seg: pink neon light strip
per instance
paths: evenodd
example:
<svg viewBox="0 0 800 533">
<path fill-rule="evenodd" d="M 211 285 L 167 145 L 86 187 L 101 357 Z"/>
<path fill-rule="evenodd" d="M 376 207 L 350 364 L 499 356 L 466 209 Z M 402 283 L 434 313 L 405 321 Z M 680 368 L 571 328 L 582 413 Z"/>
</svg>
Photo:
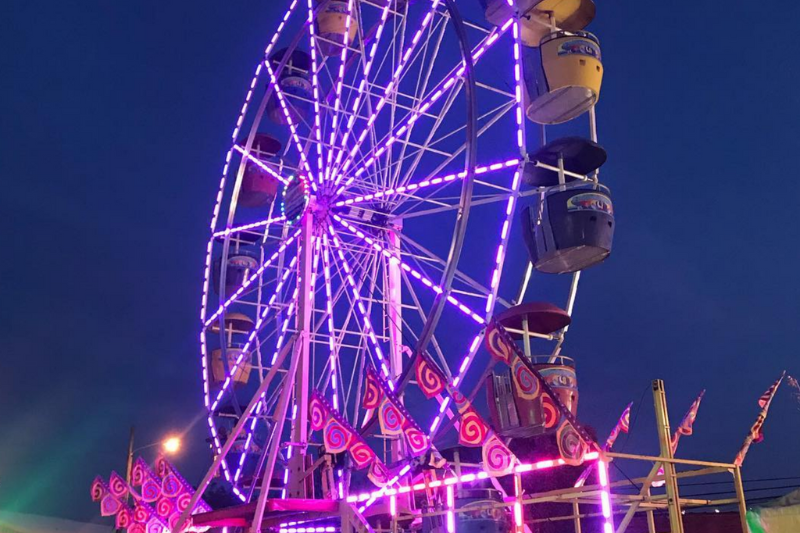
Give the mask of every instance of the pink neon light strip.
<svg viewBox="0 0 800 533">
<path fill-rule="evenodd" d="M 297 132 L 297 128 L 293 120 L 289 111 L 288 105 L 282 91 L 271 67 L 269 63 L 269 58 L 263 63 L 266 68 L 274 88 L 275 93 L 278 99 L 279 104 L 283 112 L 291 133 L 292 138 L 294 142 L 303 166 L 308 174 L 309 181 L 316 193 L 317 187 L 308 160 L 304 151 Z"/>
<path fill-rule="evenodd" d="M 250 276 L 224 304 L 218 308 L 216 312 L 203 324 L 206 328 L 225 310 L 260 276 L 281 254 L 296 238 L 301 231 L 300 227 L 292 236 L 279 246 L 278 250 L 273 253 L 268 260 L 259 267 L 254 274 Z"/>
<path fill-rule="evenodd" d="M 356 97 L 351 108 L 351 115 L 349 119 L 342 139 L 341 148 L 337 155 L 336 166 L 341 162 L 342 155 L 347 149 L 347 143 L 355 122 L 365 87 L 369 78 L 379 42 L 383 32 L 390 8 L 392 0 L 386 0 L 386 5 L 383 9 L 376 34 L 368 55 L 368 60 L 364 69 L 363 76 L 357 89 Z"/>
<path fill-rule="evenodd" d="M 494 476 L 484 471 L 478 471 L 428 482 L 424 482 L 404 487 L 383 489 L 376 491 L 363 493 L 356 495 L 351 495 L 346 498 L 347 503 L 361 502 L 384 496 L 390 496 L 454 485 L 460 483 L 469 483 L 478 480 L 483 480 L 495 477 L 504 477 L 502 476 Z M 565 461 L 561 458 L 517 465 L 514 469 L 514 473 L 523 474 L 565 465 Z M 584 461 L 591 461 L 599 459 L 599 453 L 595 451 L 585 454 Z M 393 483 L 390 482 L 387 487 Z"/>
<path fill-rule="evenodd" d="M 446 529 L 448 533 L 455 533 L 455 515 L 454 510 L 455 506 L 454 499 L 454 489 L 453 485 L 447 485 L 446 492 L 446 503 L 447 507 L 446 518 Z"/>
<path fill-rule="evenodd" d="M 236 233 L 264 226 L 268 226 L 274 223 L 281 222 L 286 220 L 286 216 L 280 216 L 244 225 L 236 227 L 229 228 L 225 230 L 219 231 L 213 234 L 214 237 L 219 237 Z"/>
<path fill-rule="evenodd" d="M 430 279 L 402 261 L 399 256 L 388 250 L 338 215 L 331 213 L 332 218 L 370 245 L 377 251 L 381 253 L 391 261 L 399 264 L 401 268 L 423 283 L 426 286 L 438 294 L 444 293 L 440 285 L 434 283 Z M 448 295 L 446 300 L 476 322 L 480 324 L 485 324 L 484 318 L 480 316 L 452 295 Z"/>
<path fill-rule="evenodd" d="M 315 114 L 314 121 L 314 127 L 316 142 L 318 173 L 321 177 L 323 170 L 322 142 L 320 117 L 321 115 L 318 74 L 319 72 L 317 58 L 317 50 L 314 19 L 314 15 L 313 0 L 308 0 L 308 23 L 310 35 L 310 44 L 312 63 L 312 83 L 314 99 L 314 110 Z"/>
<path fill-rule="evenodd" d="M 345 200 L 341 200 L 333 204 L 336 207 L 361 203 L 381 198 L 395 194 L 402 194 L 432 186 L 450 183 L 458 179 L 463 179 L 466 175 L 466 171 L 457 173 L 453 173 L 443 176 L 433 178 L 419 182 L 388 189 L 367 195 L 359 196 Z M 519 165 L 520 159 L 515 158 L 507 161 L 493 164 L 476 167 L 474 174 L 479 175 L 500 170 Z"/>
<path fill-rule="evenodd" d="M 601 507 L 604 520 L 604 531 L 607 533 L 614 533 L 613 513 L 611 504 L 608 471 L 608 463 L 600 459 L 597 464 L 597 468 L 599 481 L 602 488 L 601 497 Z"/>
<path fill-rule="evenodd" d="M 453 72 L 433 90 L 432 94 L 414 111 L 397 125 L 396 130 L 355 173 L 337 191 L 338 195 L 369 167 L 373 164 L 380 155 L 406 132 L 409 127 L 417 120 L 448 90 L 453 86 L 458 79 L 464 75 L 466 68 L 462 65 Z M 480 57 L 484 54 L 511 25 L 513 19 L 509 19 L 500 29 L 494 28 L 489 36 L 480 44 L 476 47 L 472 53 L 473 62 L 477 62 Z M 354 160 L 355 154 L 360 145 L 358 142 L 351 152 L 336 181 L 345 174 Z M 380 108 L 377 108 L 368 121 L 367 126 L 358 139 L 363 142 L 362 138 L 375 119 Z"/>
<path fill-rule="evenodd" d="M 340 173 L 336 177 L 335 184 L 338 184 L 341 177 L 346 172 L 371 128 L 388 99 L 396 83 L 400 82 L 400 76 L 405 68 L 425 29 L 431 21 L 436 10 L 441 0 L 433 0 L 430 11 L 427 13 L 409 45 L 404 52 L 398 65 L 393 73 L 389 82 L 384 90 L 384 94 L 380 98 L 377 103 L 373 113 L 368 120 L 366 125 L 362 130 L 353 148 L 349 153 Z M 335 166 L 338 169 L 344 149 L 337 154 Z M 342 143 L 342 147 L 346 148 L 346 136 Z"/>
<path fill-rule="evenodd" d="M 322 238 L 325 245 L 323 251 L 323 267 L 326 298 L 327 323 L 329 332 L 329 364 L 331 379 L 332 392 L 331 394 L 333 407 L 338 410 L 338 385 L 336 367 L 336 362 L 338 354 L 335 344 L 335 336 L 333 312 L 333 305 L 332 286 L 330 269 L 329 248 L 327 235 L 323 234 Z"/>
<path fill-rule="evenodd" d="M 371 342 L 373 346 L 373 350 L 379 361 L 378 365 L 390 389 L 394 390 L 395 386 L 393 380 L 391 379 L 384 355 L 373 329 L 371 321 L 367 313 L 367 309 L 364 304 L 350 266 L 346 259 L 333 226 L 329 224 L 328 229 L 330 236 L 330 241 L 324 235 L 325 244 L 332 243 L 340 259 L 340 264 L 346 273 L 344 277 L 347 281 L 359 312 L 363 328 Z"/>
<path fill-rule="evenodd" d="M 211 412 L 216 410 L 224 394 L 231 384 L 233 375 L 239 370 L 239 367 L 243 360 L 262 325 L 267 318 L 272 307 L 289 275 L 297 262 L 296 255 L 291 261 L 288 267 L 284 272 L 268 302 L 261 314 L 258 318 L 256 323 L 234 364 L 215 399 L 211 406 Z"/>
<path fill-rule="evenodd" d="M 333 533 L 339 530 L 332 526 L 320 526 L 316 527 L 312 526 L 306 527 L 283 527 L 278 530 L 279 533 Z"/>
<path fill-rule="evenodd" d="M 297 412 L 297 408 L 296 399 L 293 401 L 291 423 L 290 434 L 293 434 L 295 426 L 296 416 Z M 287 490 L 286 489 L 288 482 L 288 476 L 289 470 L 287 467 L 284 471 L 283 481 L 284 485 L 281 494 L 281 499 L 285 499 Z M 291 459 L 293 452 L 294 446 L 290 445 L 287 450 L 287 461 Z"/>
<path fill-rule="evenodd" d="M 337 133 L 340 110 L 342 103 L 341 95 L 344 79 L 347 53 L 349 46 L 349 35 L 352 17 L 353 0 L 348 0 L 348 3 L 343 44 L 341 50 L 340 61 L 335 89 L 335 93 L 334 108 L 332 116 L 331 129 L 329 140 L 329 146 L 332 148 L 328 150 L 327 159 L 327 166 L 325 170 L 325 177 L 328 178 L 333 159 L 333 154 Z"/>
<path fill-rule="evenodd" d="M 279 181 L 284 185 L 288 185 L 288 180 L 283 177 L 270 167 L 270 166 L 248 152 L 246 153 L 244 148 L 236 143 L 233 148 L 242 154 L 246 158 L 253 163 Z"/>
</svg>

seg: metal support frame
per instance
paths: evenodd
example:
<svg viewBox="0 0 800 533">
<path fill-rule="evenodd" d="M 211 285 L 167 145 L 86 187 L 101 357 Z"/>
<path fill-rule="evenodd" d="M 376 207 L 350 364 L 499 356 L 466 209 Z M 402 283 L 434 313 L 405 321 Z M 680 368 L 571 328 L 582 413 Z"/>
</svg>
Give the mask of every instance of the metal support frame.
<svg viewBox="0 0 800 533">
<path fill-rule="evenodd" d="M 298 289 L 296 323 L 298 334 L 297 342 L 299 346 L 294 355 L 297 359 L 297 371 L 294 378 L 296 417 L 291 441 L 299 444 L 288 463 L 289 474 L 287 485 L 287 493 L 290 498 L 305 498 L 307 482 L 305 474 L 306 462 L 306 447 L 308 440 L 308 404 L 311 383 L 309 378 L 311 370 L 310 351 L 311 319 L 313 312 L 313 300 L 309 298 L 312 272 L 313 250 L 313 206 L 314 200 L 312 197 L 309 207 L 301 220 L 302 229 L 299 246 L 298 271 Z M 271 455 L 270 460 L 275 461 Z"/>
<path fill-rule="evenodd" d="M 669 421 L 664 384 L 662 380 L 653 380 L 652 387 L 656 414 L 657 426 L 661 456 L 666 458 L 673 459 L 673 453 L 671 443 L 671 431 Z M 675 463 L 666 461 L 663 465 L 666 487 L 671 533 L 683 533 L 683 527 L 679 491 L 676 476 Z"/>
</svg>

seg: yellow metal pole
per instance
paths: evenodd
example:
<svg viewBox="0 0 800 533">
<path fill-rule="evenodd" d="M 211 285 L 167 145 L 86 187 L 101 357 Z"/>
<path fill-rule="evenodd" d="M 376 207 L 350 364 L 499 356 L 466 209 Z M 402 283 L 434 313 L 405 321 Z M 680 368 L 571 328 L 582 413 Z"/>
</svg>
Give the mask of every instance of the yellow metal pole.
<svg viewBox="0 0 800 533">
<path fill-rule="evenodd" d="M 673 459 L 671 443 L 671 431 L 669 421 L 664 384 L 662 380 L 654 380 L 652 384 L 661 456 L 669 459 Z M 665 478 L 671 533 L 683 533 L 683 529 L 680 500 L 675 468 L 675 464 L 671 462 L 663 462 Z"/>
<path fill-rule="evenodd" d="M 747 518 L 746 519 L 747 512 L 746 503 L 741 474 L 741 468 L 737 466 L 733 471 L 735 489 L 736 493 L 741 525 L 742 529 L 742 533 L 748 533 Z"/>
<path fill-rule="evenodd" d="M 577 501 L 573 501 L 572 508 L 573 506 L 573 517 L 574 529 L 575 533 L 582 533 L 579 504 Z"/>
<path fill-rule="evenodd" d="M 656 533 L 654 515 L 654 511 L 650 508 L 646 509 L 646 514 L 648 529 L 648 533 Z M 646 496 L 649 501 L 651 495 L 650 488 L 648 485 Z"/>
</svg>

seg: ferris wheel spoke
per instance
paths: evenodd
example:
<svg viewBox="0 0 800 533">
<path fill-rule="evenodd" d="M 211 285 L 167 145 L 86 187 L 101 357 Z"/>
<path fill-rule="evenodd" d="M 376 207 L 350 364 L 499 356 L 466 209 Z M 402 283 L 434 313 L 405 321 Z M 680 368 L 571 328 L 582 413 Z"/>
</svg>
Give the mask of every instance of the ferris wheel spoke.
<svg viewBox="0 0 800 533">
<path fill-rule="evenodd" d="M 400 233 L 400 239 L 431 260 L 442 270 L 446 265 L 446 261 L 435 254 L 421 244 L 404 233 Z M 466 274 L 460 269 L 456 268 L 455 273 L 455 279 L 456 279 L 478 292 L 483 298 L 487 298 L 492 291 L 489 287 L 482 284 Z M 512 305 L 501 297 L 497 300 L 502 303 L 508 308 Z"/>
<path fill-rule="evenodd" d="M 222 230 L 214 233 L 212 237 L 222 237 L 229 235 L 247 231 L 257 228 L 268 226 L 286 221 L 286 216 L 276 216 L 278 217 L 273 217 L 263 220 Z"/>
<path fill-rule="evenodd" d="M 478 120 L 491 116 L 489 120 L 481 126 L 477 134 L 479 138 L 510 110 L 515 106 L 514 101 L 510 104 L 504 104 L 480 117 Z M 425 179 L 417 183 L 428 183 L 435 179 L 434 176 L 441 171 L 466 149 L 466 143 L 464 143 L 451 154 L 445 154 L 447 157 L 431 171 Z M 487 172 L 518 164 L 520 160 L 516 158 L 507 161 L 485 165 L 480 165 L 476 167 L 475 172 L 476 176 Z M 420 146 L 413 157 L 418 157 L 426 150 L 430 152 L 436 152 L 431 149 L 432 143 L 427 146 Z M 402 187 L 414 185 L 407 183 L 409 174 L 411 173 L 407 172 L 401 184 L 393 189 L 403 191 Z M 450 132 L 441 138 L 437 139 L 433 144 L 440 142 L 451 135 L 456 132 Z M 395 211 L 407 198 L 401 197 L 395 208 Z M 491 185 L 476 179 L 475 184 Z M 457 176 L 462 178 L 467 174 L 463 172 Z M 414 195 L 408 195 L 409 198 L 414 198 Z"/>
<path fill-rule="evenodd" d="M 417 182 L 381 190 L 373 193 L 358 196 L 344 200 L 340 200 L 334 203 L 334 207 L 347 206 L 380 199 L 392 196 L 403 196 L 412 197 L 409 193 L 423 189 L 436 189 L 436 186 L 444 186 L 456 181 L 463 179 L 466 175 L 466 171 L 456 173 L 452 173 L 445 175 L 427 179 Z M 475 168 L 474 175 L 479 175 L 488 174 L 519 165 L 519 158 L 515 158 L 489 165 L 482 165 Z"/>
<path fill-rule="evenodd" d="M 347 172 L 352 157 L 358 153 L 358 149 L 365 139 L 368 133 L 390 96 L 403 71 L 407 65 L 411 55 L 417 46 L 423 33 L 433 17 L 441 0 L 433 0 L 430 11 L 424 17 L 411 42 L 404 52 L 401 60 L 393 72 L 383 94 L 377 103 L 374 111 L 367 123 L 367 127 L 362 130 L 354 146 L 349 153 L 342 164 L 342 158 L 344 151 L 338 153 L 334 167 L 334 175 L 335 173 L 334 185 L 338 185 L 342 177 Z M 347 146 L 343 141 L 342 145 Z"/>
<path fill-rule="evenodd" d="M 300 140 L 296 124 L 289 110 L 289 104 L 285 96 L 282 91 L 268 59 L 263 63 L 270 77 L 271 83 L 286 122 L 289 127 L 294 144 L 301 162 L 302 167 L 307 173 L 312 187 L 316 192 L 317 188 L 314 178 L 314 174 L 311 170 L 304 148 Z"/>
<path fill-rule="evenodd" d="M 245 291 L 255 280 L 259 278 L 268 267 L 272 265 L 275 260 L 281 258 L 283 253 L 286 249 L 297 237 L 300 233 L 302 229 L 297 229 L 289 238 L 282 242 L 276 251 L 251 275 L 247 278 L 234 294 L 229 297 L 204 323 L 204 328 L 208 328 L 231 304 L 238 300 Z"/>
<path fill-rule="evenodd" d="M 480 126 L 477 133 L 477 138 L 483 136 L 492 126 L 512 109 L 513 109 L 513 102 L 503 104 L 477 118 L 477 122 Z M 458 156 L 466 150 L 467 144 L 464 142 L 433 170 L 429 172 L 426 180 L 432 176 L 440 172 Z M 430 149 L 461 131 L 466 129 L 466 126 L 462 126 L 453 130 L 431 142 L 427 143 L 424 149 Z M 497 161 L 490 164 L 476 167 L 475 174 L 478 175 L 496 167 Z M 401 186 L 407 184 L 410 180 L 413 173 L 410 168 L 400 182 Z M 481 124 L 482 120 L 486 122 Z M 422 157 L 421 153 L 418 157 Z"/>
<path fill-rule="evenodd" d="M 351 25 L 353 18 L 353 6 L 354 0 L 347 0 L 347 12 L 345 22 L 344 44 L 341 48 L 341 52 L 337 78 L 336 79 L 334 93 L 335 95 L 331 126 L 330 130 L 329 145 L 334 147 L 337 136 L 339 116 L 342 103 L 342 88 L 344 81 L 348 48 L 347 43 L 349 39 Z M 334 149 L 330 149 L 327 155 L 327 164 L 324 175 L 324 179 L 330 179 L 330 171 Z M 322 181 L 322 177 L 320 177 L 320 184 Z"/>
<path fill-rule="evenodd" d="M 314 113 L 314 132 L 316 141 L 317 163 L 317 172 L 321 176 L 323 169 L 321 111 L 320 107 L 321 103 L 319 85 L 319 67 L 317 57 L 318 49 L 315 32 L 313 0 L 307 0 L 308 10 L 308 22 L 310 41 L 310 47 L 312 63 L 312 85 Z"/>
<path fill-rule="evenodd" d="M 430 280 L 427 276 L 410 266 L 405 262 L 395 253 L 388 250 L 363 232 L 336 214 L 331 214 L 332 218 L 349 230 L 355 235 L 366 242 L 376 250 L 384 255 L 391 260 L 397 261 L 400 267 L 437 294 L 443 294 L 443 289 L 439 285 Z M 463 313 L 479 324 L 485 324 L 485 319 L 467 306 L 451 294 L 447 294 L 446 299 L 448 303 L 457 308 Z M 332 230 L 332 226 L 328 227 Z"/>
<path fill-rule="evenodd" d="M 361 296 L 365 289 L 371 293 L 371 289 L 365 286 L 367 280 L 374 279 L 374 276 L 367 274 L 368 270 L 373 271 L 377 256 L 370 249 L 365 253 L 348 251 L 342 242 L 340 250 L 344 249 L 345 256 L 350 256 L 350 260 L 365 274 L 360 276 L 356 275 L 356 268 L 350 268 L 350 277 L 355 280 L 357 292 L 349 290 L 344 290 L 344 295 L 347 301 L 347 310 L 344 323 L 339 336 L 339 353 L 345 348 L 344 341 L 346 335 L 356 334 L 359 343 L 348 348 L 355 351 L 356 360 L 363 370 L 364 359 L 369 348 L 367 340 L 371 331 L 373 336 L 378 337 L 372 329 L 368 329 L 372 324 L 359 319 L 361 316 L 357 311 L 360 302 L 364 300 Z M 358 418 L 360 391 L 363 379 L 362 372 L 357 375 L 353 373 L 350 378 L 346 391 L 342 391 L 343 395 L 343 413 L 349 413 L 350 398 L 354 396 L 352 421 L 357 422 Z M 347 289 L 349 284 L 347 279 L 348 273 L 345 269 L 349 260 L 334 262 L 337 268 L 337 273 L 341 280 L 341 287 Z M 366 316 L 370 316 L 373 302 L 373 298 L 367 298 Z M 360 331 L 350 331 L 349 326 L 352 321 Z M 338 357 L 338 363 L 341 376 L 341 357 Z M 353 396 L 354 380 L 356 388 L 355 395 Z"/>
<path fill-rule="evenodd" d="M 288 185 L 288 180 L 274 170 L 269 166 L 256 157 L 254 155 L 238 144 L 234 144 L 232 148 L 240 153 L 245 158 L 249 161 L 254 163 L 260 168 L 276 179 L 284 185 Z"/>
<path fill-rule="evenodd" d="M 344 271 L 344 277 L 350 288 L 355 302 L 355 306 L 359 312 L 362 326 L 373 347 L 373 351 L 378 360 L 377 366 L 385 378 L 391 382 L 391 379 L 383 351 L 379 343 L 359 290 L 351 268 L 344 254 L 342 245 L 332 225 L 328 225 L 328 232 L 330 237 L 324 237 L 325 240 L 332 245 L 339 258 L 340 264 Z"/>
</svg>

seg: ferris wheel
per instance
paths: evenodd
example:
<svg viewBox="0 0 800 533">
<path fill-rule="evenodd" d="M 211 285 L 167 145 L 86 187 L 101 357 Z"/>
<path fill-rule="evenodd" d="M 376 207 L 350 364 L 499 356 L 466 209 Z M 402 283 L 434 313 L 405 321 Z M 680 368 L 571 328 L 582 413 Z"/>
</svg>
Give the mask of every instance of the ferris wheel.
<svg viewBox="0 0 800 533">
<path fill-rule="evenodd" d="M 432 366 L 453 393 L 470 397 L 487 382 L 493 430 L 508 438 L 524 436 L 527 427 L 548 425 L 548 407 L 537 403 L 538 415 L 509 414 L 501 405 L 504 392 L 520 386 L 514 377 L 495 373 L 481 349 L 490 324 L 498 320 L 514 339 L 522 341 L 525 356 L 551 374 L 561 402 L 574 413 L 578 403 L 573 364 L 561 352 L 575 301 L 581 270 L 600 262 L 610 253 L 614 222 L 610 193 L 597 179 L 606 154 L 597 143 L 594 107 L 599 95 L 602 67 L 598 39 L 583 30 L 595 13 L 591 0 L 573 2 L 490 0 L 291 0 L 275 27 L 257 67 L 231 136 L 210 225 L 200 317 L 201 375 L 211 445 L 221 474 L 244 503 L 267 491 L 276 498 L 336 497 L 336 476 L 357 486 L 357 464 L 343 460 L 330 467 L 331 442 L 313 432 L 333 417 L 372 451 L 392 479 L 409 473 L 390 469 L 424 461 L 437 466 L 442 460 L 434 445 L 457 417 L 451 393 L 426 394 L 419 362 Z M 420 432 L 424 450 L 421 454 L 405 433 L 391 431 L 392 416 L 400 416 Z M 383 404 L 369 403 L 370 394 L 396 399 L 398 412 L 380 414 Z M 528 299 L 535 286 L 539 302 Z M 327 466 L 331 477 L 317 479 Z"/>
</svg>

